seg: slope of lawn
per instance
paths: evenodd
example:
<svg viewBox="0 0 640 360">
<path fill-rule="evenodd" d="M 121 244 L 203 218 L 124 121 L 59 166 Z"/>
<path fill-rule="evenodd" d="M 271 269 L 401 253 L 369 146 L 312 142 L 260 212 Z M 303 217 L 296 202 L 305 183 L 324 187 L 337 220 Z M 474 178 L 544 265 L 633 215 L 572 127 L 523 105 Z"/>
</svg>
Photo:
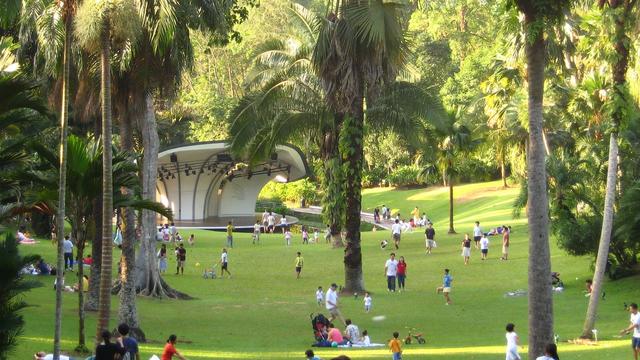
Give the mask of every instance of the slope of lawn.
<svg viewBox="0 0 640 360">
<path fill-rule="evenodd" d="M 365 314 L 361 297 L 345 294 L 340 299 L 343 314 L 369 333 L 373 342 L 385 342 L 395 330 L 404 335 L 411 326 L 426 334 L 427 345 L 408 345 L 404 347 L 406 359 L 503 359 L 505 323 L 514 322 L 522 343 L 527 339 L 527 297 L 506 297 L 507 292 L 527 288 L 527 251 L 526 218 L 511 220 L 511 204 L 517 192 L 515 188 L 500 190 L 498 181 L 456 187 L 456 229 L 459 233 L 470 232 L 474 221 L 480 220 L 485 229 L 505 223 L 513 226 L 511 260 L 499 261 L 500 240 L 493 237 L 488 261 L 480 261 L 478 251 L 473 249 L 470 266 L 463 266 L 459 245 L 461 235 L 447 235 L 448 191 L 442 188 L 408 190 L 376 189 L 364 190 L 364 209 L 386 204 L 407 215 L 416 205 L 427 212 L 436 225 L 438 247 L 430 257 L 425 254 L 421 230 L 403 235 L 401 247 L 396 253 L 405 257 L 408 264 L 407 292 L 388 293 L 382 267 L 391 250 L 380 250 L 379 242 L 390 237 L 387 231 L 363 232 L 363 256 L 366 287 L 373 293 L 373 311 Z M 142 326 L 151 342 L 142 346 L 142 360 L 160 352 L 165 339 L 172 333 L 179 335 L 178 349 L 190 359 L 301 359 L 312 341 L 309 313 L 324 310 L 316 305 L 314 293 L 319 284 L 326 290 L 331 282 L 343 283 L 342 250 L 334 250 L 323 244 L 301 245 L 301 239 L 296 238 L 293 246 L 286 248 L 281 234 L 263 236 L 261 245 L 252 245 L 249 234 L 235 234 L 236 248 L 229 250 L 231 279 L 204 280 L 201 275 L 203 268 L 217 261 L 225 240 L 224 233 L 196 231 L 196 246 L 188 249 L 185 276 L 175 276 L 171 270 L 165 278 L 171 285 L 195 297 L 192 301 L 159 300 L 140 298 L 137 304 Z M 617 331 L 627 325 L 628 315 L 623 308 L 623 302 L 639 301 L 638 278 L 630 278 L 606 284 L 607 298 L 602 304 L 597 325 L 601 341 L 598 346 L 578 346 L 565 341 L 579 335 L 587 303 L 582 291 L 590 270 L 590 259 L 572 257 L 559 250 L 552 239 L 553 270 L 560 272 L 566 286 L 565 292 L 555 294 L 555 328 L 562 342 L 559 347 L 562 359 L 617 359 L 630 358 L 629 338 L 616 338 Z M 26 327 L 18 348 L 12 359 L 30 359 L 36 350 L 52 350 L 54 306 L 53 278 L 44 278 L 42 287 L 31 291 L 23 298 L 32 306 L 24 311 Z M 64 293 L 63 349 L 71 351 L 77 342 L 77 294 Z M 355 359 L 387 359 L 390 355 L 386 347 L 377 349 L 317 349 L 316 354 L 325 359 L 344 353 Z M 444 267 L 451 268 L 454 279 L 451 306 L 445 306 L 442 297 L 435 294 Z M 54 262 L 54 248 L 49 242 L 42 242 L 34 246 L 23 248 L 25 252 L 42 254 L 49 262 Z M 305 261 L 302 279 L 295 280 L 294 261 L 296 251 L 302 251 Z M 87 323 L 88 338 L 95 332 L 95 314 L 89 313 Z M 112 327 L 116 325 L 118 298 L 113 296 Z M 67 284 L 74 282 L 74 273 L 67 273 Z M 375 322 L 372 318 L 379 315 L 387 316 L 385 320 Z M 175 265 L 175 259 L 170 259 L 169 270 Z"/>
</svg>

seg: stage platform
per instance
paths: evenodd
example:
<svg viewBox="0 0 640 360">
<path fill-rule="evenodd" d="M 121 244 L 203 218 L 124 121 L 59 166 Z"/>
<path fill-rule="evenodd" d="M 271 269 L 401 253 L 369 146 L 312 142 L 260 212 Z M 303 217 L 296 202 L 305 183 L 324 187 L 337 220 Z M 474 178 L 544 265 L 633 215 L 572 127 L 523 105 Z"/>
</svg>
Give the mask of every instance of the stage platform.
<svg viewBox="0 0 640 360">
<path fill-rule="evenodd" d="M 221 217 L 210 217 L 204 220 L 191 221 L 183 220 L 178 220 L 174 221 L 175 225 L 178 229 L 178 231 L 185 229 L 198 229 L 216 231 L 225 231 L 229 221 L 232 221 L 234 227 L 234 231 L 239 232 L 252 232 L 256 221 L 262 218 L 262 214 L 257 214 L 254 216 Z M 292 225 L 298 223 L 298 218 L 291 216 L 287 216 L 287 221 L 288 225 Z M 276 215 L 276 227 L 280 228 L 280 221 L 281 217 L 280 215 Z M 158 222 L 158 226 L 165 224 L 162 222 Z"/>
</svg>

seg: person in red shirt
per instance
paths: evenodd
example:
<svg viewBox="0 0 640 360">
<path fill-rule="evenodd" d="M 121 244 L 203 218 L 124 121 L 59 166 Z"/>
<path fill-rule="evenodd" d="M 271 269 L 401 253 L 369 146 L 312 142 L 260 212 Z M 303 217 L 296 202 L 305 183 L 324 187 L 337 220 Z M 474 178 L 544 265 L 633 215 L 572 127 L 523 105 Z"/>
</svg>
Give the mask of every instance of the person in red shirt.
<svg viewBox="0 0 640 360">
<path fill-rule="evenodd" d="M 175 345 L 176 341 L 177 343 L 177 336 L 173 334 L 171 335 L 170 335 L 164 348 L 161 358 L 161 360 L 172 360 L 174 355 L 179 359 L 182 360 L 187 360 L 176 350 Z"/>
<path fill-rule="evenodd" d="M 405 289 L 405 285 L 406 271 L 407 265 L 403 256 L 400 256 L 399 261 L 397 267 L 397 279 L 399 291 L 403 291 Z"/>
</svg>

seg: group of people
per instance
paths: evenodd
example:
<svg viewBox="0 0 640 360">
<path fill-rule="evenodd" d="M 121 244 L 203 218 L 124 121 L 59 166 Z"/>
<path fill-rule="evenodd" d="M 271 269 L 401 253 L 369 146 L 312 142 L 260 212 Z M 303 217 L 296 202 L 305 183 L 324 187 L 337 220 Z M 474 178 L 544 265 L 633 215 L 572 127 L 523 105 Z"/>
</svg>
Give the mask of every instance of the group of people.
<svg viewBox="0 0 640 360">
<path fill-rule="evenodd" d="M 488 258 L 489 246 L 490 245 L 489 236 L 493 236 L 502 235 L 502 253 L 501 260 L 508 260 L 510 244 L 511 227 L 504 225 L 500 227 L 491 229 L 491 231 L 485 233 L 480 226 L 480 222 L 476 220 L 473 230 L 473 241 L 475 244 L 475 248 L 480 250 L 481 254 L 481 260 L 485 260 Z M 462 253 L 465 265 L 469 264 L 471 253 L 471 239 L 468 233 L 466 233 L 461 243 Z"/>
<path fill-rule="evenodd" d="M 182 243 L 184 240 L 182 236 L 173 222 L 170 225 L 166 223 L 158 228 L 158 232 L 156 234 L 156 240 L 160 242 L 167 243 Z M 190 246 L 195 245 L 195 235 L 191 234 L 187 240 Z"/>
</svg>

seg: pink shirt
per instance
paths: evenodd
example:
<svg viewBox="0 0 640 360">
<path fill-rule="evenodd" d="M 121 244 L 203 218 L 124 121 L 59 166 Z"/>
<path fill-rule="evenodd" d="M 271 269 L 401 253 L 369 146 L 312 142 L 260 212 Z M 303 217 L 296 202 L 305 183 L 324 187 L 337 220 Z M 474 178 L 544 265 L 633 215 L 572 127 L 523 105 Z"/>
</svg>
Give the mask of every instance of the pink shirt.
<svg viewBox="0 0 640 360">
<path fill-rule="evenodd" d="M 340 331 L 336 328 L 333 328 L 329 331 L 328 336 L 328 341 L 332 342 L 336 341 L 335 342 L 339 343 L 343 342 L 343 337 Z"/>
</svg>

